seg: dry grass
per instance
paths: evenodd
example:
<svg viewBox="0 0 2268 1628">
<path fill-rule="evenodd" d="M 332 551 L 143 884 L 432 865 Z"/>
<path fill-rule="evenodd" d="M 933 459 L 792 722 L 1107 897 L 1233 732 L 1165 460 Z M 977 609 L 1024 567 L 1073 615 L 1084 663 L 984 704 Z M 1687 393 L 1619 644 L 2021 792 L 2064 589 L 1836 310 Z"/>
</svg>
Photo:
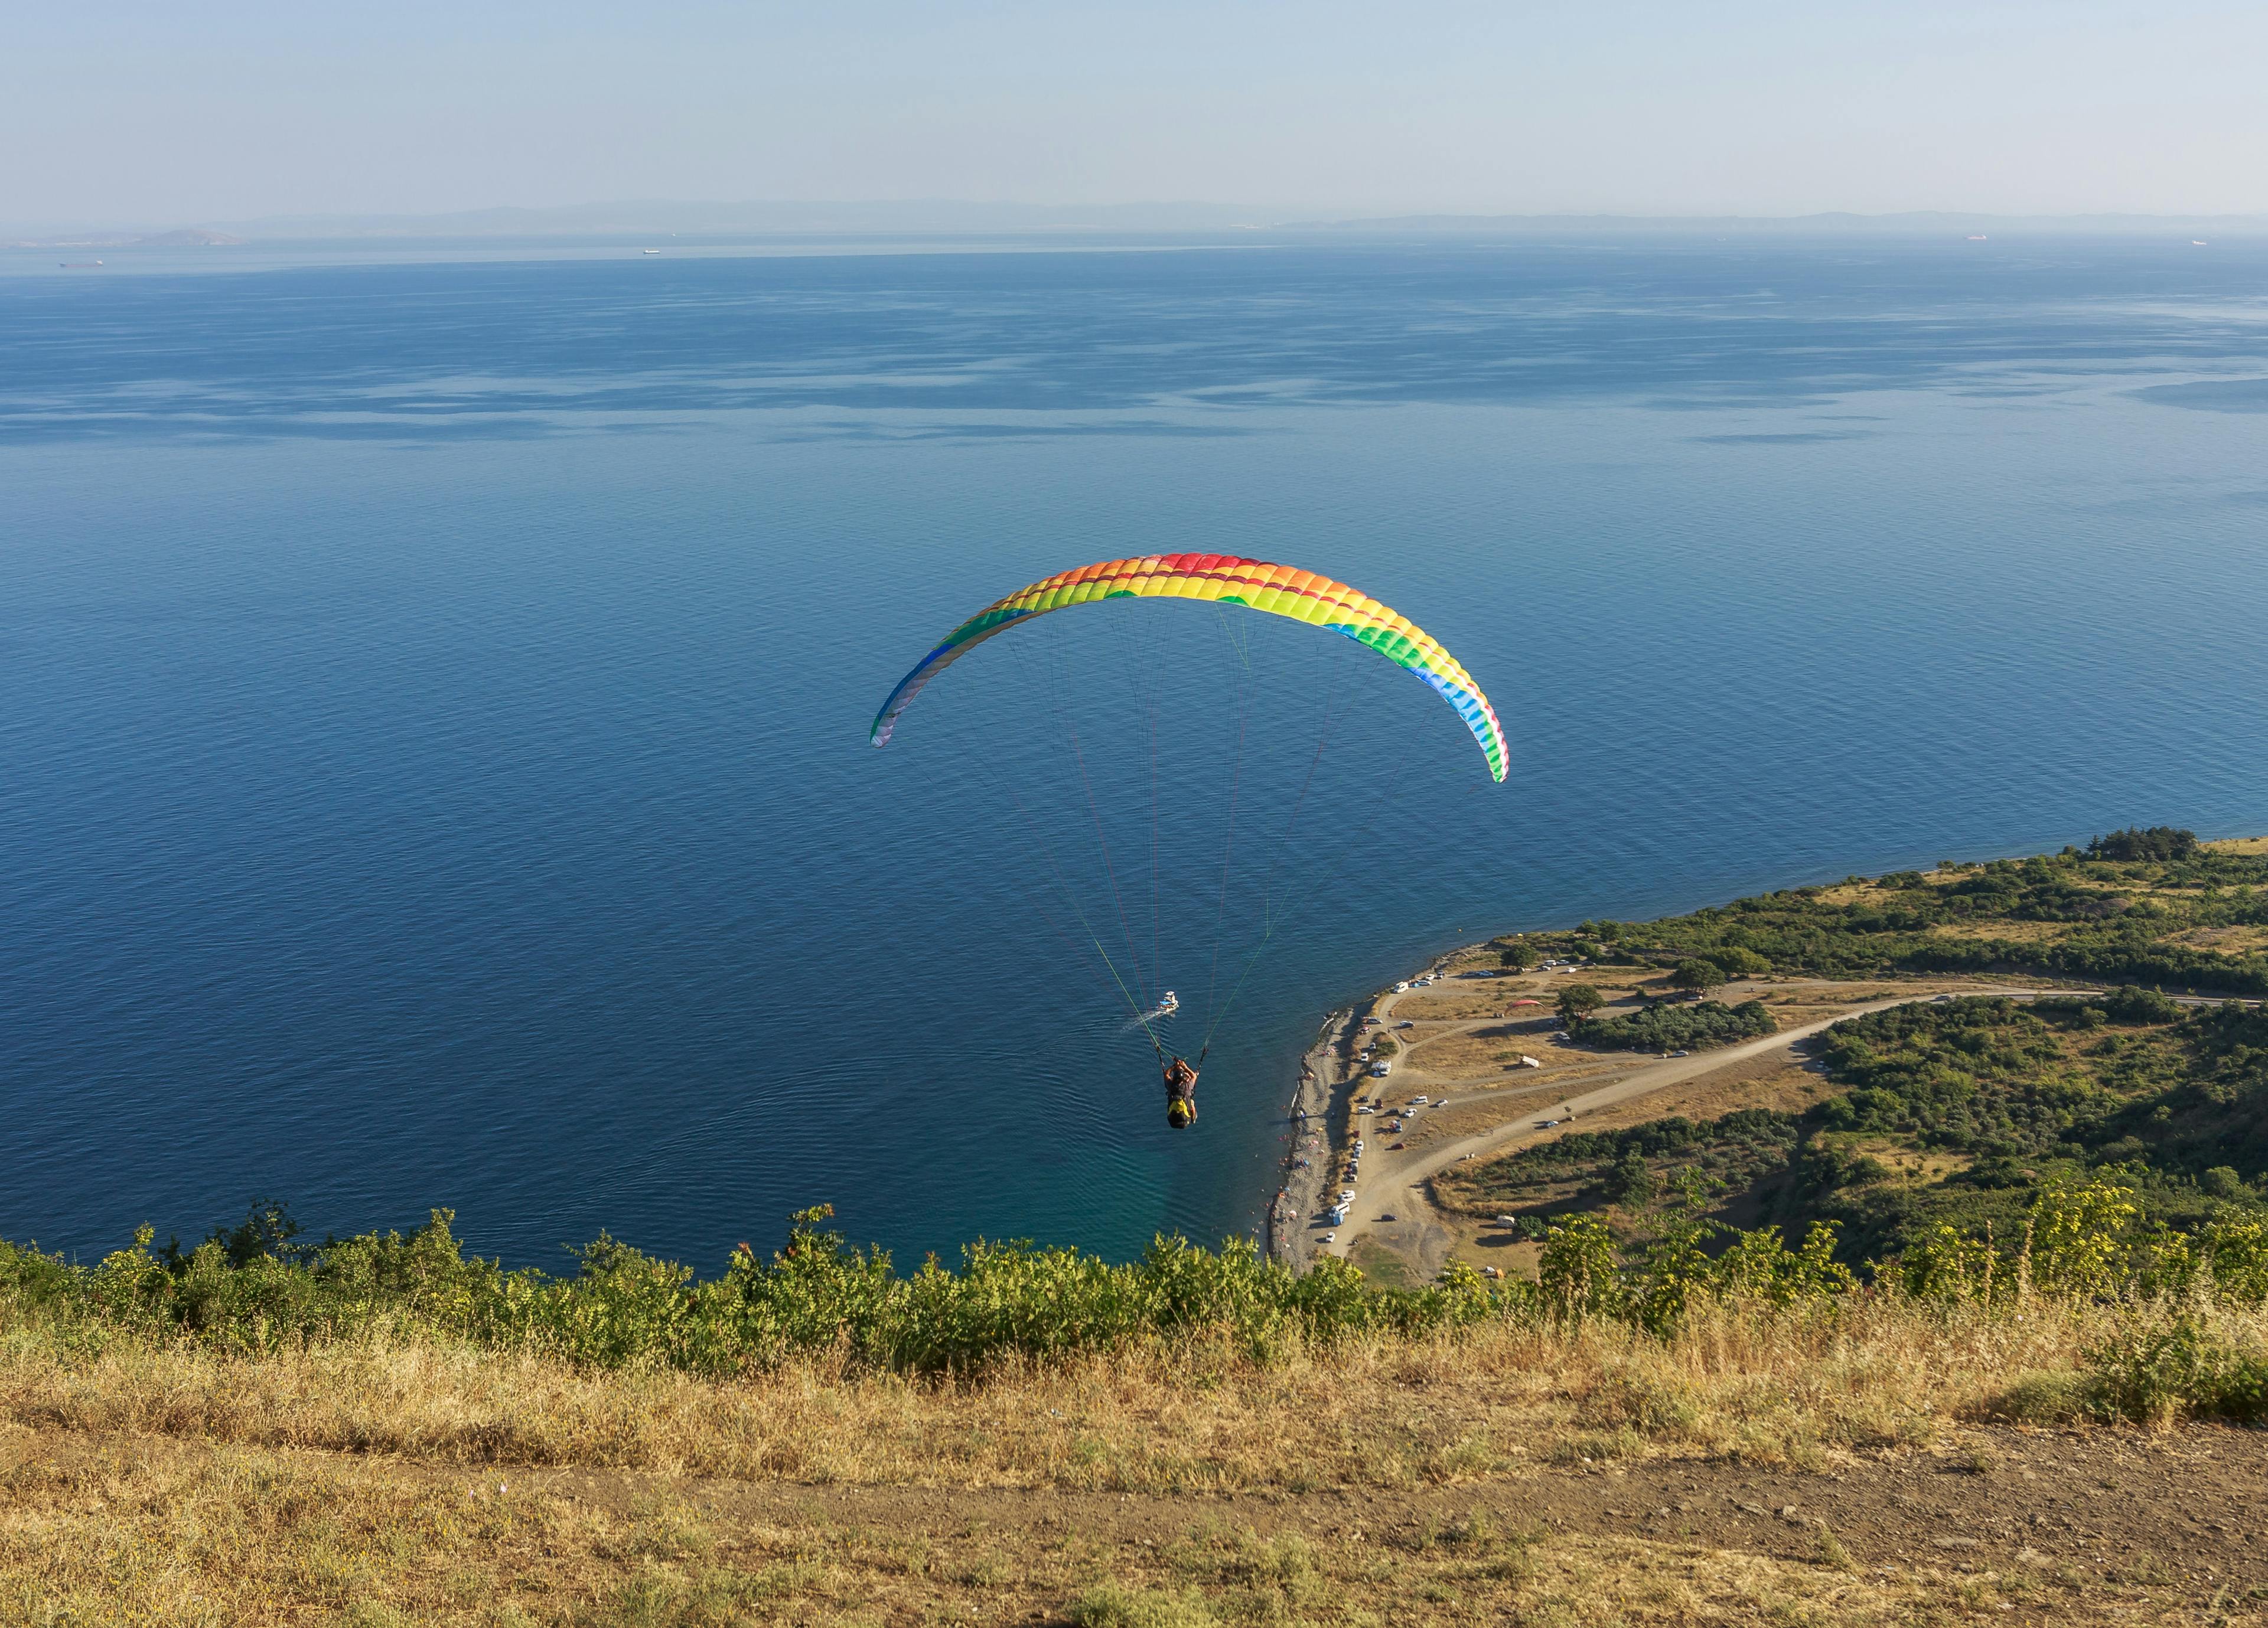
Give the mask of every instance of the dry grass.
<svg viewBox="0 0 2268 1628">
<path fill-rule="evenodd" d="M 1640 1429 L 1640 1451 L 1809 1464 L 1839 1455 L 1927 1441 L 2032 1372 L 2071 1368 L 2100 1315 L 2049 1308 L 2021 1322 L 1863 1304 L 1814 1326 L 1714 1311 L 1666 1344 L 1610 1325 L 1564 1331 L 1501 1327 L 1461 1340 L 1371 1343 L 1266 1366 L 1140 1352 L 1060 1366 L 1003 1365 L 981 1383 L 931 1382 L 799 1367 L 740 1382 L 706 1381 L 670 1371 L 591 1374 L 537 1359 L 431 1344 L 321 1348 L 257 1359 L 125 1343 L 85 1358 L 18 1335 L 0 1365 L 0 1420 L 26 1427 L 387 1455 L 431 1462 L 631 1468 L 702 1476 L 833 1484 L 1064 1488 L 1172 1493 L 1438 1484 L 1551 1461 L 1602 1432 Z M 1403 1397 L 1410 1406 L 1380 1411 L 1379 1396 Z"/>
<path fill-rule="evenodd" d="M 2020 1571 L 1975 1577 L 1931 1571 L 1855 1576 L 1846 1566 L 1658 1542 L 1509 1531 L 1480 1511 L 1411 1529 L 1366 1532 L 1270 1512 L 1263 1528 L 1217 1514 L 1122 1524 L 1043 1520 L 1019 1525 L 961 1516 L 873 1521 L 780 1505 L 752 1510 L 697 1487 L 612 1487 L 599 1499 L 564 1484 L 421 1474 L 401 1465 L 252 1448 L 142 1454 L 107 1449 L 65 1465 L 19 1458 L 6 1468 L 7 1516 L 0 1533 L 0 1614 L 25 1624 L 151 1623 L 188 1628 L 319 1622 L 363 1628 L 432 1624 L 674 1624 L 1070 1621 L 1101 1628 L 1210 1628 L 1226 1623 L 1429 1624 L 1895 1624 L 2039 1603 L 2043 1580 Z"/>
<path fill-rule="evenodd" d="M 1612 1329 L 1491 1331 L 1457 1342 L 1366 1344 L 1267 1366 L 1145 1352 L 1056 1368 L 1006 1366 L 979 1383 L 922 1383 L 807 1367 L 731 1384 L 663 1373 L 603 1374 L 440 1345 L 319 1349 L 256 1359 L 122 1342 L 89 1355 L 21 1329 L 0 1344 L 0 1621 L 35 1624 L 671 1624 L 1039 1620 L 1152 1628 L 1233 1623 L 1897 1623 L 2041 1606 L 2062 1596 L 2029 1572 L 1852 1571 L 1838 1544 L 1806 1538 L 1801 1558 L 1677 1542 L 1673 1534 L 1571 1536 L 1504 1526 L 1503 1490 L 1546 1481 L 1556 1466 L 1610 1470 L 1667 1460 L 1831 1470 L 1963 1439 L 1977 1422 L 2057 1390 L 2105 1314 L 2048 1308 L 2021 1322 L 1864 1304 L 1814 1325 L 1712 1312 L 1667 1344 Z M 2215 1620 L 2153 1595 L 2149 1620 Z"/>
<path fill-rule="evenodd" d="M 2253 954 L 2268 947 L 2268 927 L 2248 924 L 2236 925 L 2193 929 L 2171 935 L 2169 942 L 2224 954 L 2240 955 Z"/>
</svg>

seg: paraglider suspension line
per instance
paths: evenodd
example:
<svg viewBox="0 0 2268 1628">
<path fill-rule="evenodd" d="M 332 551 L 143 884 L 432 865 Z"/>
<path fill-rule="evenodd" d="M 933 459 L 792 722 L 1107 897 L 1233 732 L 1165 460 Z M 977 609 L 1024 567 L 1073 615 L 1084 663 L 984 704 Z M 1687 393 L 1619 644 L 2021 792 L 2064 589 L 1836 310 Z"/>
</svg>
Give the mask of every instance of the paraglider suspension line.
<svg viewBox="0 0 2268 1628">
<path fill-rule="evenodd" d="M 1219 1015 L 1214 1005 L 1219 961 L 1224 932 L 1246 734 L 1249 709 L 1249 662 L 1244 660 L 1244 672 L 1239 678 L 1239 716 L 1231 795 L 1228 810 L 1215 934 L 1207 984 L 1208 1044 L 1212 1029 L 1218 1026 Z M 1245 653 L 1239 649 L 1241 660 Z"/>
</svg>

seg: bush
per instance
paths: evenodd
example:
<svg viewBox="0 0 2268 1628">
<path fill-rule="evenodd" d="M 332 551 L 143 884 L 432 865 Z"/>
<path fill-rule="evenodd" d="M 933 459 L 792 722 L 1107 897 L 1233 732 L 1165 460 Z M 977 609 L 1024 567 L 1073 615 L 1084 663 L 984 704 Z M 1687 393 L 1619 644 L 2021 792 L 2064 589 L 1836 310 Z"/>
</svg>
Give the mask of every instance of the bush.
<svg viewBox="0 0 2268 1628">
<path fill-rule="evenodd" d="M 1474 1271 L 1454 1266 L 1434 1286 L 1411 1291 L 1375 1290 L 1345 1263 L 1328 1259 L 1302 1277 L 1238 1240 L 1211 1251 L 1160 1236 L 1138 1261 L 1118 1266 L 1071 1249 L 981 1241 L 965 1247 L 958 1272 L 932 1261 L 901 1278 L 884 1252 L 855 1250 L 821 1226 L 832 1212 L 824 1206 L 792 1217 L 787 1244 L 766 1261 L 742 1245 L 720 1277 L 703 1282 L 685 1265 L 655 1258 L 604 1235 L 582 1250 L 576 1275 L 563 1278 L 465 1256 L 444 1210 L 413 1234 L 364 1234 L 302 1250 L 271 1231 L 276 1253 L 232 1261 L 222 1236 L 188 1252 L 151 1250 L 151 1229 L 91 1270 L 0 1242 L 0 1314 L 33 1315 L 87 1330 L 186 1338 L 230 1350 L 264 1350 L 365 1336 L 438 1335 L 607 1368 L 652 1365 L 726 1376 L 806 1353 L 839 1353 L 854 1367 L 924 1373 L 970 1371 L 1010 1352 L 1042 1358 L 1115 1349 L 1142 1340 L 1197 1338 L 1233 1345 L 1258 1360 L 1300 1342 L 1327 1344 L 1359 1333 L 1445 1331 L 1502 1309 Z"/>
<path fill-rule="evenodd" d="M 1585 1043 L 1607 1050 L 1701 1050 L 1776 1033 L 1777 1022 L 1761 1002 L 1752 1000 L 1730 1007 L 1713 1000 L 1689 1006 L 1664 1006 L 1620 1017 L 1589 1022 L 1581 1031 Z"/>
<path fill-rule="evenodd" d="M 2203 1327 L 2186 1311 L 2165 1322 L 2146 1313 L 2124 1320 L 2111 1337 L 2084 1353 L 2088 1369 L 2097 1382 L 2096 1399 L 2099 1410 L 2110 1417 L 2151 1424 L 2167 1423 L 2185 1416 L 2208 1416 L 2250 1422 L 2268 1417 L 2268 1351 L 2240 1347 Z"/>
<path fill-rule="evenodd" d="M 2117 861 L 2158 860 L 2166 861 L 2186 859 L 2197 854 L 2200 844 L 2194 832 L 2187 829 L 2161 826 L 2146 829 L 2129 828 L 2093 838 L 2085 852 L 2088 858 Z"/>
<path fill-rule="evenodd" d="M 2240 1201 L 2250 1198 L 2253 1195 L 2235 1168 L 2227 1166 L 2218 1166 L 2208 1169 L 2199 1179 L 2200 1190 L 2212 1197 L 2229 1201 Z"/>
</svg>

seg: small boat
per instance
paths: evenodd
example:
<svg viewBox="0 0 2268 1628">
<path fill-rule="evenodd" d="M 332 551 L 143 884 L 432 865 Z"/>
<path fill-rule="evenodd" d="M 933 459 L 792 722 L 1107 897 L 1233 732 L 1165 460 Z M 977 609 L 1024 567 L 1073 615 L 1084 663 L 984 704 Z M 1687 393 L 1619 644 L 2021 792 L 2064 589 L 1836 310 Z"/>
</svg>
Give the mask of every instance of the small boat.
<svg viewBox="0 0 2268 1628">
<path fill-rule="evenodd" d="M 657 248 L 644 248 L 640 251 L 643 255 L 657 255 L 661 252 Z"/>
<path fill-rule="evenodd" d="M 1168 990 L 1164 992 L 1156 1009 L 1160 1016 L 1178 1011 L 1178 1000 L 1174 991 Z"/>
<path fill-rule="evenodd" d="M 2196 247 L 2205 247 L 2208 246 L 2207 240 L 2191 239 L 2191 246 Z"/>
</svg>

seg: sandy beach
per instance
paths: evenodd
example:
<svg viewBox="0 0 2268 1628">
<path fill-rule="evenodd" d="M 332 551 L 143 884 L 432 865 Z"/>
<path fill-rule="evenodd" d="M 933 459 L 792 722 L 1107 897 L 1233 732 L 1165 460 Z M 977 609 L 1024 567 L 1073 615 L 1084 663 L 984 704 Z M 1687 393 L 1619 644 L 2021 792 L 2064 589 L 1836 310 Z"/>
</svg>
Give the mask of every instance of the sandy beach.
<svg viewBox="0 0 2268 1628">
<path fill-rule="evenodd" d="M 1330 1013 L 1305 1057 L 1287 1112 L 1288 1150 L 1279 1171 L 1280 1184 L 1269 1210 L 1265 1245 L 1270 1255 L 1303 1271 L 1313 1258 L 1311 1223 L 1326 1192 L 1325 1185 L 1336 1154 L 1329 1131 L 1333 1098 L 1345 1085 L 1336 1059 L 1344 1054 L 1344 1039 L 1359 1022 L 1354 1007 Z"/>
</svg>

